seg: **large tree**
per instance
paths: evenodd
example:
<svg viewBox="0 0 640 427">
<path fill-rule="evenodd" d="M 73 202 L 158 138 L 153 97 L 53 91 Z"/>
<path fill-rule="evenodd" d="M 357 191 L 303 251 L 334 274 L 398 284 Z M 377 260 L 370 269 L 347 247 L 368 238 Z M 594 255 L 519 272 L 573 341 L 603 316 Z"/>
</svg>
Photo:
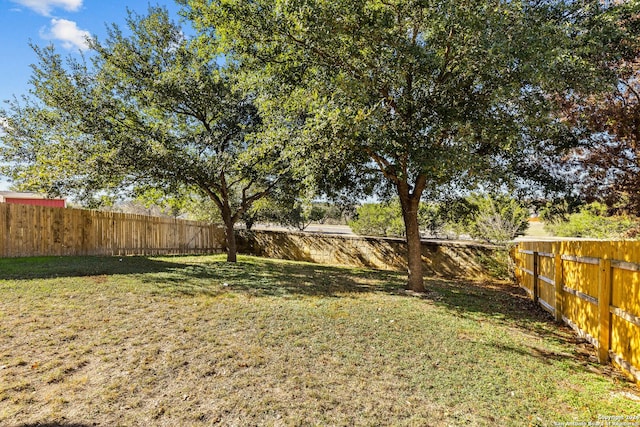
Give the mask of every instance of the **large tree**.
<svg viewBox="0 0 640 427">
<path fill-rule="evenodd" d="M 640 13 L 637 2 L 619 2 L 626 4 L 627 10 L 619 14 L 616 24 L 629 35 L 624 44 L 624 49 L 616 62 L 610 65 L 616 74 L 617 84 L 602 94 L 576 93 L 564 100 L 566 118 L 574 125 L 582 127 L 590 136 L 589 144 L 576 150 L 575 155 L 566 158 L 566 162 L 579 171 L 576 186 L 582 191 L 581 195 L 589 201 L 600 201 L 606 203 L 610 211 L 628 213 L 640 216 Z"/>
<path fill-rule="evenodd" d="M 21 186 L 53 192 L 103 191 L 110 188 L 134 190 L 149 187 L 172 193 L 195 191 L 211 199 L 219 211 L 226 229 L 226 243 L 229 261 L 236 261 L 234 225 L 252 204 L 284 183 L 291 189 L 295 189 L 291 154 L 281 133 L 267 131 L 251 95 L 235 87 L 233 64 L 222 65 L 219 57 L 203 54 L 196 45 L 169 16 L 165 8 L 150 8 L 148 17 L 128 13 L 128 36 L 116 26 L 111 26 L 106 41 L 91 40 L 90 61 L 69 59 L 66 63 L 52 47 L 35 48 L 40 61 L 34 66 L 32 97 L 24 102 L 14 102 L 11 109 L 3 113 L 8 120 L 0 152 L 7 173 Z"/>
<path fill-rule="evenodd" d="M 363 183 L 382 178 L 379 190 L 399 196 L 408 244 L 409 289 L 423 291 L 421 248 L 418 226 L 418 210 L 420 199 L 454 189 L 458 191 L 488 182 L 508 183 L 519 177 L 545 178 L 543 157 L 560 151 L 575 142 L 562 122 L 552 114 L 557 106 L 552 95 L 579 88 L 583 92 L 591 91 L 600 71 L 602 63 L 609 60 L 605 52 L 618 42 L 619 36 L 597 1 L 407 0 L 180 0 L 205 40 L 215 42 L 229 60 L 262 77 L 253 80 L 284 107 L 306 106 L 306 124 L 311 131 L 310 152 L 323 167 L 338 165 L 331 174 L 318 178 L 318 183 L 351 171 L 351 178 Z"/>
</svg>

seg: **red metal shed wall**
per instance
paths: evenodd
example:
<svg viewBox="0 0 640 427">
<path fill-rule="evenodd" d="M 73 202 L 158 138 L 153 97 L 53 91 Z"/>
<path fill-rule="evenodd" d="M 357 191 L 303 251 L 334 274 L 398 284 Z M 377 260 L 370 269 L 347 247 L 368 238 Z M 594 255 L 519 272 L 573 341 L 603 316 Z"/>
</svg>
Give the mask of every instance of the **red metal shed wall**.
<svg viewBox="0 0 640 427">
<path fill-rule="evenodd" d="M 7 203 L 19 204 L 41 206 L 54 207 L 58 207 L 65 208 L 65 199 L 32 199 L 10 198 L 6 198 L 5 201 Z"/>
</svg>

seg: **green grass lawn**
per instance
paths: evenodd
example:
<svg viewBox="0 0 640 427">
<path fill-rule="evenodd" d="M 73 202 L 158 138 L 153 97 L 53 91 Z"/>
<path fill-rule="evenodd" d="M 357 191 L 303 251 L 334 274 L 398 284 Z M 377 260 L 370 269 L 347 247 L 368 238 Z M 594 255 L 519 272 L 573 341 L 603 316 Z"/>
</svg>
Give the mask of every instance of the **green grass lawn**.
<svg viewBox="0 0 640 427">
<path fill-rule="evenodd" d="M 529 222 L 529 226 L 526 231 L 525 236 L 532 237 L 550 237 L 553 235 L 545 229 L 545 222 Z"/>
<path fill-rule="evenodd" d="M 550 425 L 570 421 L 597 421 L 603 417 L 640 414 L 636 389 L 609 368 L 596 365 L 592 348 L 576 340 L 570 330 L 555 324 L 524 297 L 523 292 L 509 284 L 428 279 L 429 294 L 422 298 L 402 292 L 404 274 L 243 257 L 235 264 L 226 264 L 221 256 L 192 257 L 60 258 L 0 259 L 0 426 L 19 426 L 44 424 L 84 426 L 301 425 L 406 425 L 410 426 L 483 425 Z"/>
</svg>

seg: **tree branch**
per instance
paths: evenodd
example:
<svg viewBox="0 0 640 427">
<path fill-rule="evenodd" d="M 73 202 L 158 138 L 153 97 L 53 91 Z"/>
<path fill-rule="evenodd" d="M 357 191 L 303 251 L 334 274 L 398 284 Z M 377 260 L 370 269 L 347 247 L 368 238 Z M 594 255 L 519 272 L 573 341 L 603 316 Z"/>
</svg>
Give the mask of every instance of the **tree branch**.
<svg viewBox="0 0 640 427">
<path fill-rule="evenodd" d="M 396 173 L 395 168 L 390 162 L 383 157 L 374 152 L 371 148 L 365 147 L 364 149 L 371 159 L 377 164 L 379 168 L 379 172 L 381 172 L 385 178 L 389 179 L 392 182 L 397 185 L 399 182 L 399 178 Z"/>
</svg>

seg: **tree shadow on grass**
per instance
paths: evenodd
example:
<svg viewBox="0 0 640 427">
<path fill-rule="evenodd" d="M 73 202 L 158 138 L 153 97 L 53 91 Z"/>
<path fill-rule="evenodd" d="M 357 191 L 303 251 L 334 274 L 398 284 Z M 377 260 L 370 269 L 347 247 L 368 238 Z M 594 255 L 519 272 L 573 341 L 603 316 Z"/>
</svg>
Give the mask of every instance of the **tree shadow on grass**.
<svg viewBox="0 0 640 427">
<path fill-rule="evenodd" d="M 582 343 L 581 339 L 577 338 L 572 330 L 564 324 L 556 323 L 551 314 L 529 298 L 525 290 L 509 282 L 489 281 L 474 281 L 455 280 L 439 281 L 431 281 L 431 292 L 430 297 L 435 304 L 455 312 L 457 316 L 481 320 L 491 320 L 504 323 L 537 336 L 563 344 L 572 343 Z"/>
<path fill-rule="evenodd" d="M 0 280 L 21 280 L 44 279 L 63 277 L 78 277 L 123 274 L 141 274 L 166 271 L 171 269 L 180 268 L 187 264 L 176 262 L 170 262 L 154 258 L 139 256 L 122 257 L 116 256 L 57 256 L 51 257 L 5 258 L 0 258 Z"/>
<path fill-rule="evenodd" d="M 137 280 L 147 284 L 157 294 L 205 295 L 214 296 L 229 293 L 245 293 L 254 296 L 304 296 L 337 297 L 353 294 L 374 293 L 405 295 L 406 273 L 359 268 L 333 266 L 244 256 L 239 256 L 239 263 L 226 263 L 224 255 L 208 256 L 194 256 L 158 257 L 100 257 L 96 256 L 74 257 L 45 257 L 0 259 L 0 279 L 23 280 L 69 277 L 135 275 Z M 531 301 L 522 289 L 507 283 L 495 282 L 466 281 L 457 279 L 426 278 L 427 294 L 421 297 L 455 312 L 459 316 L 481 316 L 485 318 L 505 319 L 531 330 L 551 322 L 551 317 L 547 313 Z"/>
<path fill-rule="evenodd" d="M 573 354 L 555 353 L 535 348 L 502 348 L 503 351 L 522 352 L 545 361 L 566 360 L 591 371 L 603 368 L 593 361 L 593 348 L 578 338 L 569 328 L 555 323 L 549 314 L 531 300 L 523 289 L 505 282 L 451 280 L 439 278 L 427 278 L 425 284 L 428 290 L 424 296 L 405 292 L 406 274 L 401 272 L 384 271 L 361 268 L 350 268 L 241 256 L 238 263 L 226 263 L 223 256 L 191 256 L 187 257 L 60 257 L 0 259 L 0 279 L 28 280 L 41 278 L 74 277 L 127 274 L 134 275 L 157 295 L 214 296 L 237 293 L 260 297 L 279 297 L 290 298 L 310 296 L 335 298 L 370 293 L 380 293 L 418 298 L 451 311 L 457 316 L 484 321 L 496 321 L 545 339 L 576 348 Z"/>
<path fill-rule="evenodd" d="M 562 342 L 567 348 L 572 347 L 572 351 L 557 351 L 544 348 L 544 346 L 528 345 L 517 346 L 500 343 L 486 344 L 491 346 L 496 350 L 506 353 L 514 353 L 521 356 L 534 358 L 547 365 L 568 364 L 572 370 L 588 373 L 613 379 L 617 382 L 619 387 L 623 388 L 629 391 L 633 396 L 637 396 L 638 392 L 634 382 L 611 364 L 600 364 L 595 354 L 596 350 L 592 345 L 568 331 Z"/>
<path fill-rule="evenodd" d="M 542 332 L 546 335 L 557 327 L 550 315 L 528 298 L 524 290 L 507 282 L 487 281 L 466 281 L 458 279 L 425 278 L 426 294 L 416 294 L 405 291 L 406 273 L 402 272 L 376 270 L 365 268 L 342 267 L 241 256 L 238 263 L 226 263 L 223 258 L 202 258 L 199 262 L 166 264 L 163 269 L 154 271 L 139 278 L 155 288 L 157 294 L 205 295 L 214 296 L 231 293 L 248 294 L 252 296 L 279 297 L 313 296 L 322 297 L 341 297 L 369 293 L 380 293 L 424 299 L 454 312 L 462 317 L 503 320 L 532 332 Z M 563 331 L 558 333 L 557 340 L 564 341 L 567 334 Z"/>
<path fill-rule="evenodd" d="M 204 256 L 149 257 L 136 256 L 128 257 L 45 257 L 0 259 L 0 279 L 23 280 L 69 277 L 136 275 L 138 280 L 149 285 L 156 294 L 206 295 L 213 296 L 229 293 L 245 293 L 254 296 L 304 296 L 337 297 L 353 294 L 378 293 L 405 295 L 406 273 L 359 268 L 333 266 L 244 256 L 239 256 L 239 263 L 226 263 L 224 255 Z M 476 282 L 453 279 L 427 278 L 425 282 L 428 292 L 422 297 L 456 312 L 460 316 L 481 316 L 499 319 L 509 319 L 530 329 L 541 323 L 549 322 L 550 316 L 526 297 L 524 290 L 509 284 L 494 282 Z"/>
<path fill-rule="evenodd" d="M 459 280 L 443 281 L 433 280 L 429 297 L 435 304 L 454 311 L 458 316 L 482 321 L 493 320 L 509 327 L 515 328 L 534 338 L 541 345 L 522 343 L 517 345 L 495 342 L 488 344 L 505 353 L 512 353 L 537 359 L 546 364 L 565 363 L 571 365 L 572 369 L 616 379 L 620 384 L 628 384 L 627 388 L 635 395 L 637 391 L 630 380 L 621 372 L 609 364 L 599 364 L 595 347 L 583 338 L 577 336 L 575 332 L 566 325 L 556 322 L 550 313 L 532 301 L 525 290 L 509 282 L 475 282 Z M 542 342 L 559 344 L 562 350 L 542 344 Z"/>
<path fill-rule="evenodd" d="M 503 343 L 491 343 L 501 351 L 511 352 L 541 360 L 545 363 L 569 363 L 575 369 L 616 378 L 624 382 L 624 377 L 609 366 L 599 365 L 594 357 L 595 350 L 592 346 L 576 336 L 571 329 L 554 321 L 550 314 L 534 303 L 524 290 L 507 282 L 453 280 L 437 278 L 426 278 L 425 283 L 428 290 L 423 296 L 404 291 L 406 275 L 400 272 L 381 271 L 362 268 L 345 268 L 306 263 L 272 260 L 242 256 L 238 264 L 225 263 L 222 259 L 184 266 L 173 272 L 147 275 L 142 279 L 155 286 L 159 294 L 201 295 L 216 296 L 235 293 L 261 297 L 276 297 L 291 298 L 312 296 L 327 298 L 351 297 L 364 294 L 378 293 L 420 299 L 453 312 L 456 316 L 486 322 L 495 322 L 502 327 L 513 328 L 533 337 L 536 343 L 539 339 L 547 343 L 556 343 L 569 350 L 558 351 L 547 345 L 511 345 Z"/>
<path fill-rule="evenodd" d="M 142 280 L 155 285 L 160 293 L 169 293 L 195 296 L 199 294 L 214 296 L 230 293 L 242 293 L 254 296 L 275 297 L 315 296 L 320 297 L 338 297 L 346 295 L 377 292 L 390 293 L 401 293 L 406 277 L 403 273 L 367 269 L 334 267 L 308 263 L 272 260 L 249 257 L 241 257 L 238 263 L 227 263 L 220 260 L 200 263 L 196 265 L 187 265 L 182 269 L 144 276 Z"/>
<path fill-rule="evenodd" d="M 491 318 L 500 319 L 508 319 L 538 323 L 549 323 L 552 319 L 550 315 L 531 300 L 525 290 L 509 282 L 491 281 L 468 281 L 457 279 L 455 280 L 430 280 L 430 296 L 437 305 L 444 306 L 456 312 L 461 316 L 469 316 L 480 315 Z"/>
<path fill-rule="evenodd" d="M 132 256 L 128 257 L 108 257 L 92 256 L 70 257 L 43 257 L 0 259 L 0 280 L 26 280 L 77 277 L 126 275 L 136 275 L 138 280 L 156 288 L 157 294 L 214 295 L 231 292 L 243 292 L 258 296 L 283 296 L 287 295 L 332 296 L 347 293 L 380 292 L 399 292 L 404 285 L 405 277 L 403 273 L 366 269 L 333 267 L 309 263 L 295 262 L 240 256 L 238 263 L 225 263 L 224 255 L 208 256 L 197 256 L 153 257 Z"/>
</svg>

